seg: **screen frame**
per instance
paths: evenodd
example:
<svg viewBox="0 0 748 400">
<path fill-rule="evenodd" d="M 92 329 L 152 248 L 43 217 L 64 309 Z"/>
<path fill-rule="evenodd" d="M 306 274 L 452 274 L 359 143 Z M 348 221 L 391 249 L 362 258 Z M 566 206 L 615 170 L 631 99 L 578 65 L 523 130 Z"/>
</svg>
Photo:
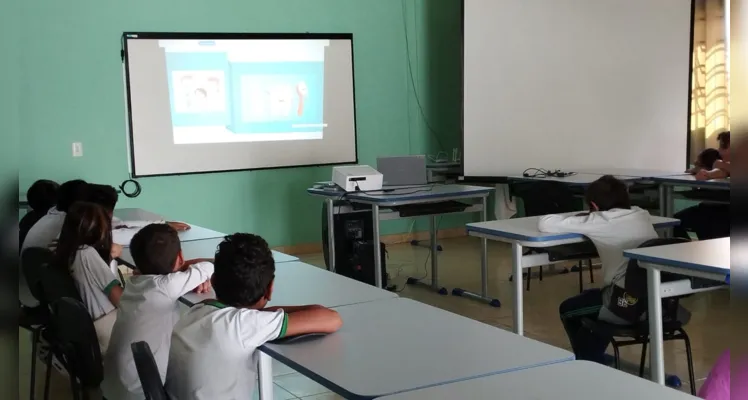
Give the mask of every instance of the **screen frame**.
<svg viewBox="0 0 748 400">
<path fill-rule="evenodd" d="M 462 156 L 460 162 L 461 175 L 457 179 L 462 182 L 490 184 L 504 184 L 509 182 L 509 177 L 500 175 L 494 176 L 471 176 L 465 175 L 464 166 L 466 155 L 464 151 L 465 147 L 464 111 L 465 107 L 465 70 L 464 66 L 465 60 L 464 56 L 465 44 L 465 8 L 466 2 L 471 0 L 460 0 L 461 6 L 460 14 L 461 26 L 461 41 L 462 65 L 461 69 L 462 73 L 461 79 L 462 91 L 461 105 L 462 117 L 461 135 Z M 694 27 L 695 25 L 695 14 L 696 0 L 690 0 L 690 30 L 688 62 L 689 68 L 688 81 L 689 95 L 687 99 L 687 129 L 685 133 L 686 146 L 685 163 L 685 169 L 689 168 L 691 162 L 690 158 L 691 148 L 691 133 L 692 129 L 691 124 L 691 95 L 693 80 Z"/>
<path fill-rule="evenodd" d="M 229 33 L 207 32 L 144 32 L 124 31 L 121 37 L 121 56 L 124 72 L 124 82 L 125 90 L 128 156 L 130 175 L 134 178 L 189 175 L 280 169 L 358 164 L 359 157 L 358 142 L 355 67 L 355 58 L 353 33 Z M 352 76 L 354 155 L 353 159 L 340 162 L 316 164 L 300 164 L 268 167 L 186 172 L 151 174 L 138 174 L 135 159 L 131 97 L 130 78 L 128 54 L 128 40 L 142 40 L 140 39 L 151 40 L 271 40 L 348 40 L 351 44 L 351 60 Z"/>
</svg>

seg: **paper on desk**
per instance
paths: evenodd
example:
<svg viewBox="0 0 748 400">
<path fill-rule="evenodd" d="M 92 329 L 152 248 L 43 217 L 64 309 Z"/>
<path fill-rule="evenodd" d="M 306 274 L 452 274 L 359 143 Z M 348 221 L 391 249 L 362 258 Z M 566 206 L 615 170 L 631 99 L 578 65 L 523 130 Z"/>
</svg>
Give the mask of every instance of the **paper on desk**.
<svg viewBox="0 0 748 400">
<path fill-rule="evenodd" d="M 130 243 L 133 237 L 141 228 L 120 228 L 112 230 L 112 242 L 127 247 Z"/>
</svg>

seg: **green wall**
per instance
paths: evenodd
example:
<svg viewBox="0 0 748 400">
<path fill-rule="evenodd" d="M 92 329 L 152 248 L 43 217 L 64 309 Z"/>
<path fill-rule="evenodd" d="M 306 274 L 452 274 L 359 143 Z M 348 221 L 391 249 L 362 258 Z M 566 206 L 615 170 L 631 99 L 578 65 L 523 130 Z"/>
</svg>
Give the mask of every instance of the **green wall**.
<svg viewBox="0 0 748 400">
<path fill-rule="evenodd" d="M 15 36 L 17 40 L 3 42 L 3 71 L 7 62 L 10 73 L 1 73 L 4 87 L 13 86 L 10 99 L 3 99 L 2 129 L 20 138 L 18 146 L 1 146 L 21 152 L 3 150 L 3 169 L 18 162 L 21 191 L 39 177 L 63 181 L 75 177 L 116 185 L 128 177 L 126 148 L 124 99 L 119 39 L 123 31 L 283 32 L 353 32 L 354 40 L 359 162 L 374 165 L 377 155 L 433 154 L 440 150 L 438 143 L 451 155 L 451 149 L 460 143 L 460 0 L 405 0 L 405 9 L 401 0 L 135 0 L 124 2 L 93 0 L 12 1 L 3 11 L 4 39 Z M 251 231 L 262 235 L 273 245 L 319 242 L 320 201 L 304 193 L 310 182 L 330 179 L 330 167 L 319 167 L 140 179 L 144 192 L 136 199 L 121 199 L 121 206 L 140 207 L 222 231 Z M 423 108 L 439 139 L 432 134 L 417 107 L 408 72 L 405 37 L 407 28 L 414 78 Z M 406 221 L 383 223 L 383 233 L 404 232 L 411 225 Z M 84 157 L 71 157 L 71 143 L 82 141 Z M 446 220 L 442 227 L 464 224 L 463 217 Z"/>
</svg>

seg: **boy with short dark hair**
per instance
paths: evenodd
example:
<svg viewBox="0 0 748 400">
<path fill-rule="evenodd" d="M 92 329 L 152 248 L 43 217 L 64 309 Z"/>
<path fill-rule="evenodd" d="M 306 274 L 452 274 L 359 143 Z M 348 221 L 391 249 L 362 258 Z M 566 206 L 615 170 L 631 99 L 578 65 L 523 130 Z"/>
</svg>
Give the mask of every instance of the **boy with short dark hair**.
<svg viewBox="0 0 748 400">
<path fill-rule="evenodd" d="M 67 211 L 75 202 L 83 200 L 85 190 L 86 182 L 78 179 L 65 182 L 58 188 L 56 206 L 52 208 L 30 228 L 25 238 L 21 247 L 22 251 L 27 248 L 32 247 L 41 247 L 45 248 L 52 244 L 58 237 L 61 231 Z"/>
<path fill-rule="evenodd" d="M 121 295 L 117 320 L 113 327 L 108 349 L 104 357 L 105 377 L 102 386 L 105 397 L 111 400 L 130 399 L 142 399 L 144 396 L 135 366 L 130 346 L 132 342 L 146 341 L 153 352 L 162 380 L 165 379 L 172 329 L 179 318 L 177 301 L 183 295 L 192 290 L 203 292 L 209 290 L 209 279 L 213 272 L 213 264 L 204 259 L 184 261 L 181 250 L 181 245 L 176 230 L 165 224 L 152 224 L 143 228 L 135 234 L 130 244 L 130 250 L 137 269 Z"/>
<path fill-rule="evenodd" d="M 658 237 L 647 211 L 631 205 L 627 187 L 624 183 L 612 176 L 603 176 L 588 187 L 585 197 L 590 212 L 574 215 L 547 215 L 540 218 L 538 229 L 543 232 L 583 234 L 594 243 L 602 263 L 602 269 L 605 285 L 603 289 L 590 289 L 561 303 L 559 310 L 561 319 L 577 359 L 603 362 L 605 350 L 608 345 L 608 339 L 598 337 L 582 325 L 582 318 L 598 319 L 617 324 L 628 324 L 610 311 L 613 294 L 613 286 L 624 287 L 625 277 L 628 261 L 623 255 L 624 250 L 637 247 L 646 241 Z"/>
<path fill-rule="evenodd" d="M 198 400 L 250 398 L 253 392 L 258 358 L 255 350 L 266 342 L 283 337 L 311 333 L 332 333 L 339 329 L 342 322 L 337 312 L 320 306 L 266 307 L 272 296 L 275 272 L 275 264 L 272 253 L 264 239 L 255 235 L 238 233 L 226 237 L 219 246 L 215 260 L 215 272 L 211 280 L 217 300 L 209 300 L 193 306 L 174 327 L 167 374 L 165 385 L 172 398 Z"/>
</svg>

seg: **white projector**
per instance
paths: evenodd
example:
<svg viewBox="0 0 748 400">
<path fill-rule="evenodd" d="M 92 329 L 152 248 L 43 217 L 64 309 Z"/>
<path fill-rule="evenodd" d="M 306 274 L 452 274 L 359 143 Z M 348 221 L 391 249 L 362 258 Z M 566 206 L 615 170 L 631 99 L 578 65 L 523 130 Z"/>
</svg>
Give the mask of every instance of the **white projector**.
<svg viewBox="0 0 748 400">
<path fill-rule="evenodd" d="M 382 189 L 383 181 L 383 175 L 371 167 L 366 165 L 357 165 L 353 166 L 343 166 L 333 167 L 332 174 L 332 181 L 337 185 L 347 192 L 362 191 L 376 191 Z"/>
</svg>

